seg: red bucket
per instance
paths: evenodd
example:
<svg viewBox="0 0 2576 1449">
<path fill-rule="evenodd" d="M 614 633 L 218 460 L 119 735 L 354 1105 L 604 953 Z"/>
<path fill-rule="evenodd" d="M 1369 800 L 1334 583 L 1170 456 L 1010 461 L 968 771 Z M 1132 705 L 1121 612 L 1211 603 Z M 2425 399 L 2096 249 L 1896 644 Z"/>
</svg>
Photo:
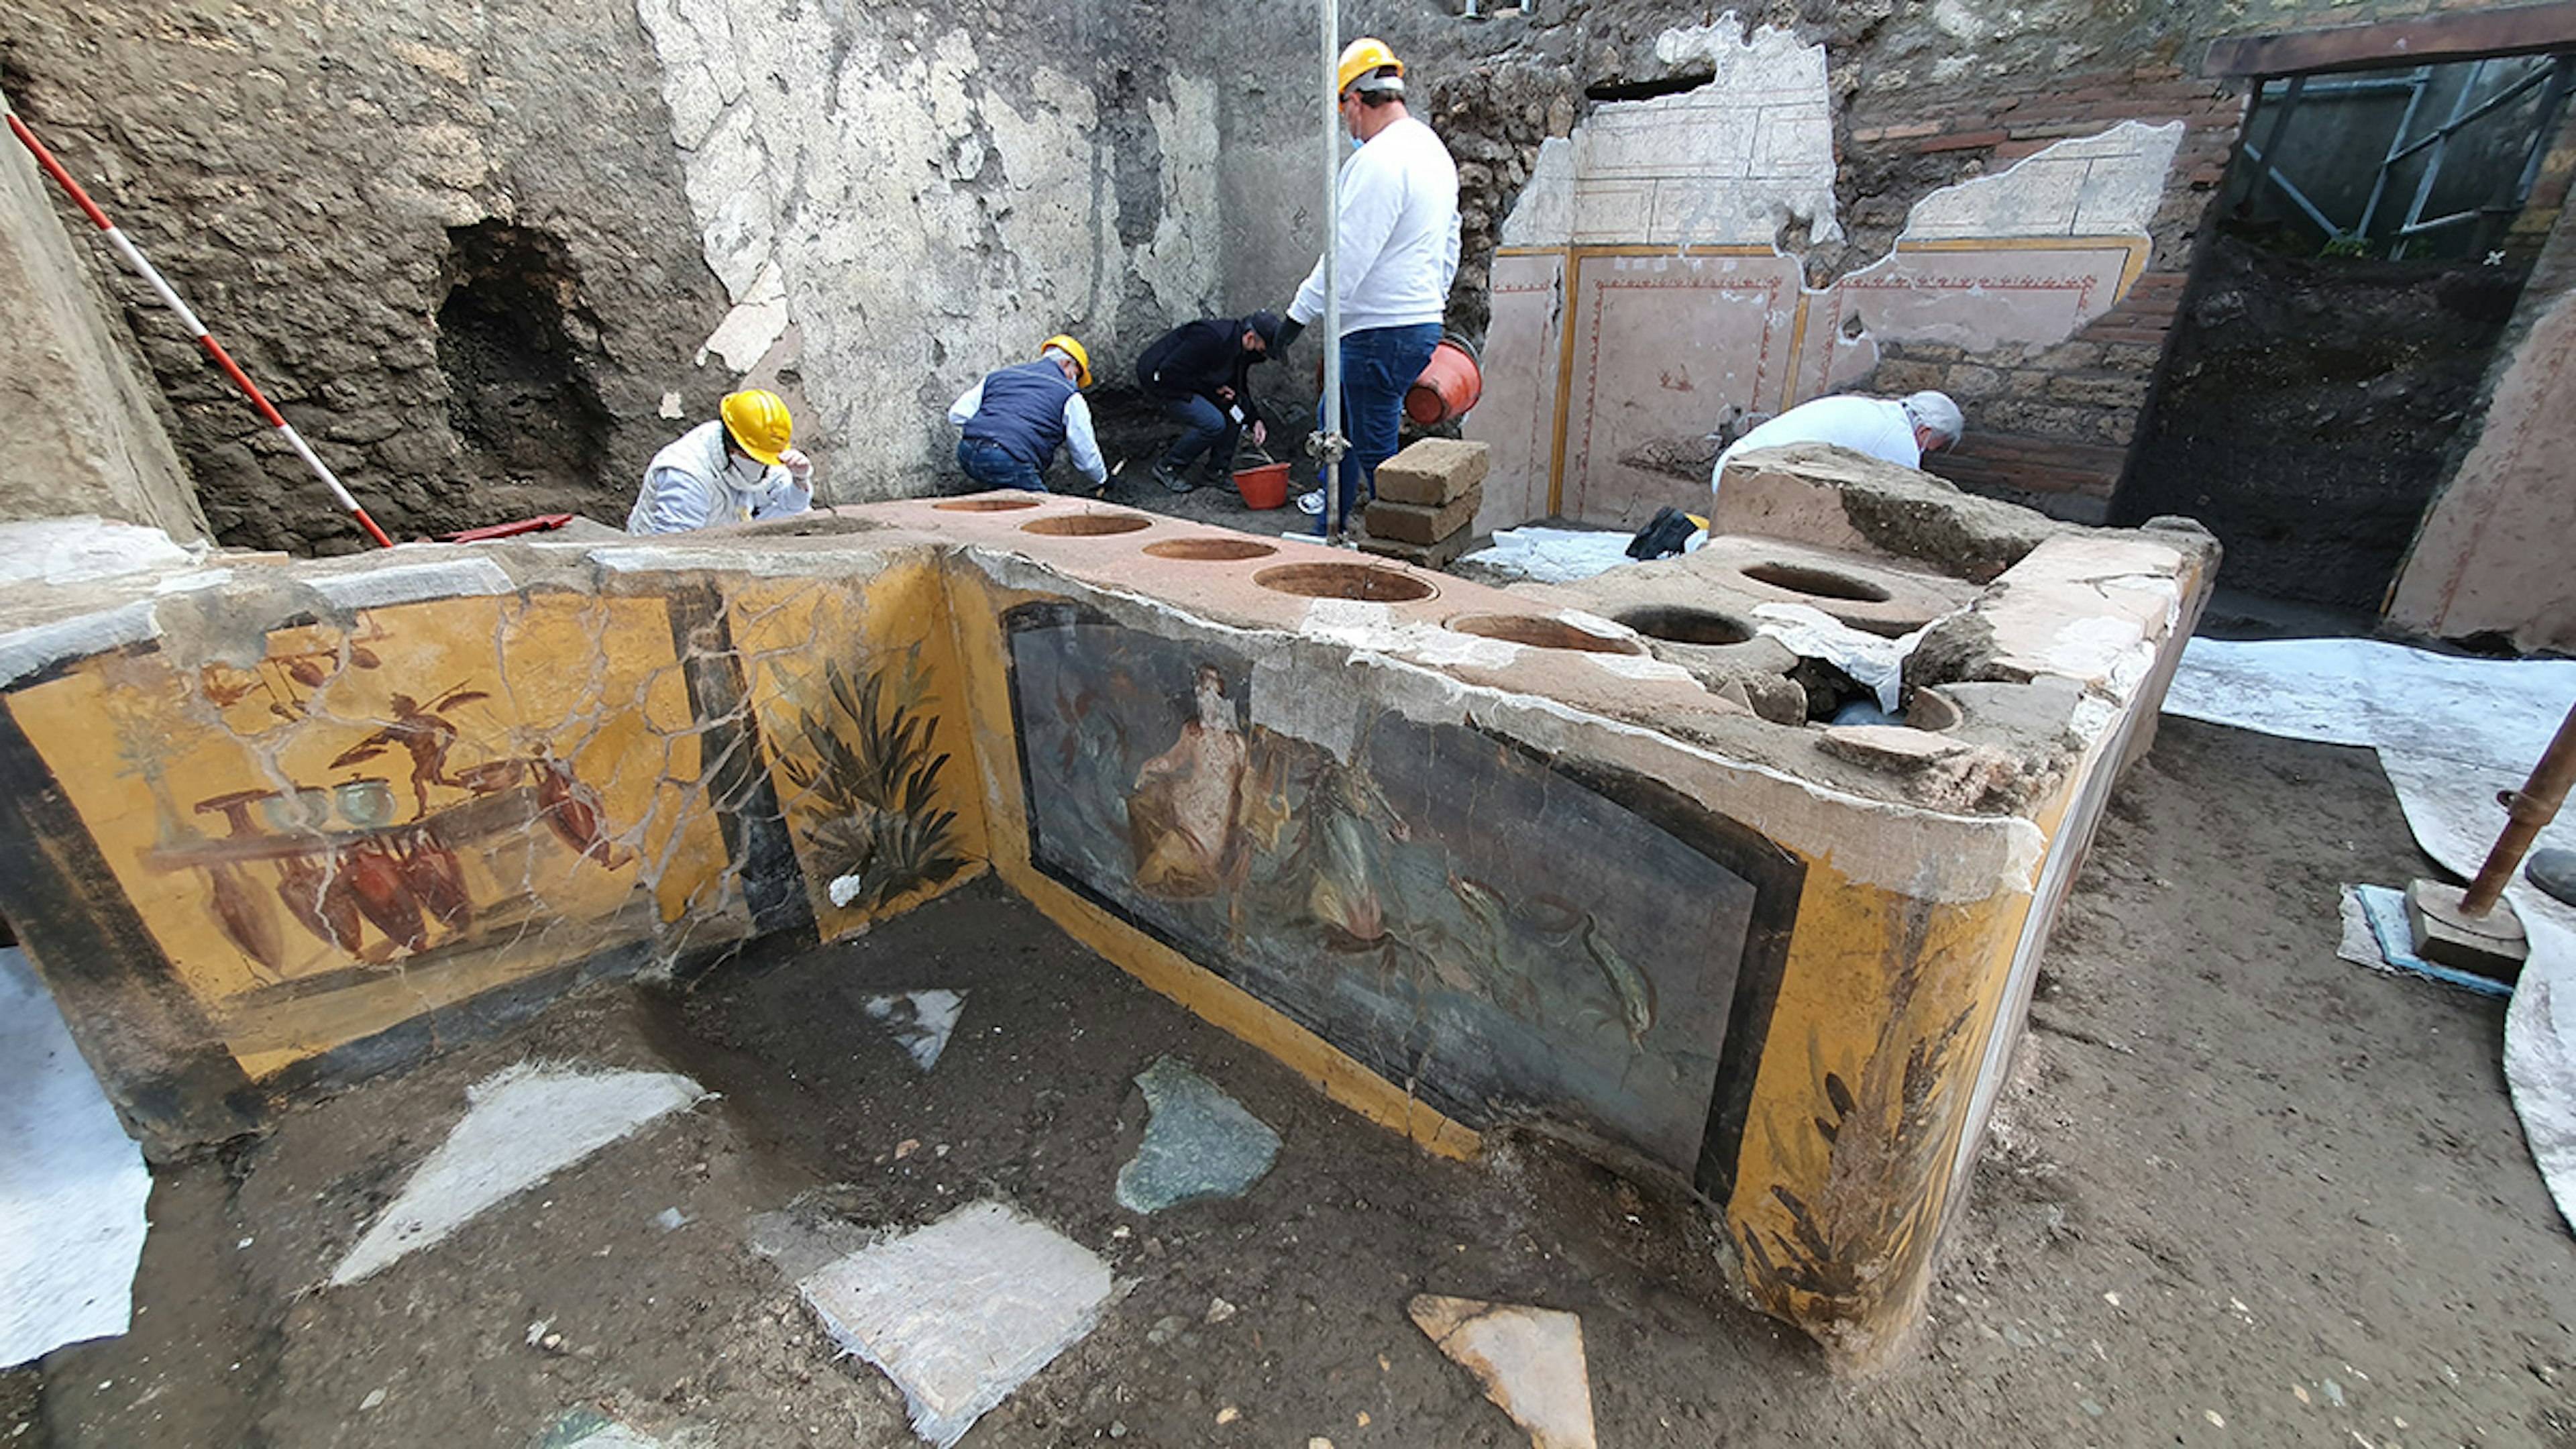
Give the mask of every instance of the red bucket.
<svg viewBox="0 0 2576 1449">
<path fill-rule="evenodd" d="M 1236 470 L 1232 476 L 1246 507 L 1255 510 L 1277 509 L 1286 503 L 1290 463 L 1270 462 Z"/>
<path fill-rule="evenodd" d="M 1475 354 L 1455 338 L 1445 338 L 1438 343 L 1422 374 L 1409 386 L 1404 403 L 1406 417 L 1418 427 L 1429 428 L 1461 418 L 1481 400 L 1481 373 Z"/>
<path fill-rule="evenodd" d="M 1409 386 L 1403 403 L 1406 419 L 1421 428 L 1431 428 L 1464 417 L 1481 399 L 1482 382 L 1480 364 L 1473 350 L 1461 339 L 1446 336 L 1437 345 L 1423 372 Z M 1322 389 L 1325 359 L 1318 357 L 1314 369 L 1315 387 Z"/>
</svg>

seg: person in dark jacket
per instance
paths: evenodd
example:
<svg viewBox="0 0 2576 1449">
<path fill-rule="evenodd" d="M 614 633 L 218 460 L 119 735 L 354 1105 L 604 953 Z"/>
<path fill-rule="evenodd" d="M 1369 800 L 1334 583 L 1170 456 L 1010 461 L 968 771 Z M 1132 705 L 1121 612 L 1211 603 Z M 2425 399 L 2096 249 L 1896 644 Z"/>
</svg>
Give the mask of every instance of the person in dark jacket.
<svg viewBox="0 0 2576 1449">
<path fill-rule="evenodd" d="M 1148 347 L 1137 362 L 1137 378 L 1143 393 L 1184 429 L 1153 468 L 1154 477 L 1172 492 L 1188 492 L 1195 486 L 1186 474 L 1204 456 L 1207 481 L 1214 483 L 1230 475 L 1239 438 L 1248 425 L 1256 447 L 1266 441 L 1267 430 L 1249 385 L 1249 369 L 1265 359 L 1281 324 L 1277 314 L 1264 309 L 1241 319 L 1207 318 L 1172 329 Z"/>
<path fill-rule="evenodd" d="M 1068 451 L 1077 470 L 1097 489 L 1106 484 L 1108 473 L 1098 447 L 1087 402 L 1080 392 L 1093 381 L 1086 350 L 1071 336 L 1057 335 L 1042 343 L 1039 360 L 993 371 L 961 394 L 946 414 L 962 430 L 956 460 L 970 479 L 989 488 L 1015 488 L 1045 492 L 1044 475 L 1059 448 Z"/>
</svg>

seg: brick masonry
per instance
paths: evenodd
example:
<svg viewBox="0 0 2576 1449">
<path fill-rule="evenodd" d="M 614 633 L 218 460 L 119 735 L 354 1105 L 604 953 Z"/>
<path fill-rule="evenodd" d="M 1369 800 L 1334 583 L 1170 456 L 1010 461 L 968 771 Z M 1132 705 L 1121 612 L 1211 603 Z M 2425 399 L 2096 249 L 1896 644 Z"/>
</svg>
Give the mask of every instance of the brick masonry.
<svg viewBox="0 0 2576 1449">
<path fill-rule="evenodd" d="M 1953 347 L 1887 343 L 1868 389 L 1886 394 L 1939 387 L 1961 402 L 1970 430 L 1956 448 L 1926 459 L 1927 468 L 1963 486 L 2032 503 L 2065 517 L 2101 518 L 2143 417 L 2153 378 L 2183 298 L 2201 222 L 2220 189 L 2245 106 L 2245 88 L 2163 64 L 2067 74 L 2040 85 L 1938 97 L 1906 92 L 1855 98 L 1849 145 L 1996 171 L 2070 136 L 2090 135 L 2124 120 L 2185 122 L 2164 200 L 2151 224 L 2152 248 L 2146 268 L 2119 303 L 2064 343 L 2049 347 L 1981 351 L 1972 357 Z"/>
</svg>

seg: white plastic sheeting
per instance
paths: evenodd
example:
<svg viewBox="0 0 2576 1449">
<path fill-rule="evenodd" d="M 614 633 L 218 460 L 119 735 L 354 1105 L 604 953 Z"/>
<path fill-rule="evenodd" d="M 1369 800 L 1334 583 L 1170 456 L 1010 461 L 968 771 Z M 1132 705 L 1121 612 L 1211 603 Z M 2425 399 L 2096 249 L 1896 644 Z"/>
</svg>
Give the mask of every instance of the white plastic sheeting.
<svg viewBox="0 0 2576 1449">
<path fill-rule="evenodd" d="M 358 1281 L 413 1251 L 435 1244 L 487 1209 L 531 1187 L 668 1112 L 688 1108 L 709 1095 L 690 1079 L 674 1074 L 625 1071 L 595 1073 L 522 1064 L 499 1073 L 468 1090 L 469 1112 L 415 1172 L 397 1199 L 357 1243 L 329 1279 L 334 1287 Z"/>
<path fill-rule="evenodd" d="M 2522 786 L 2576 699 L 2576 661 L 2462 659 L 2371 640 L 2302 640 L 2237 643 L 2193 638 L 2164 704 L 2167 713 L 2293 738 L 2375 748 L 2416 838 L 2429 856 L 2464 879 L 2476 874 L 2506 821 L 2496 795 Z M 2507 1013 L 2504 1067 L 2529 1145 L 2562 1216 L 2576 1229 L 2576 911 L 2529 887 L 2518 871 L 2506 893 L 2528 932 L 2531 950 Z M 2541 833 L 2539 845 L 2576 849 L 2576 812 L 2569 812 Z"/>
<path fill-rule="evenodd" d="M 137 1146 L 128 1139 L 44 985 L 18 949 L 0 949 L 0 1369 L 16 1366 L 64 1345 L 124 1333 L 130 1325 L 131 1289 L 147 1230 L 146 1205 L 152 1183 Z"/>
<path fill-rule="evenodd" d="M 1591 577 L 1618 565 L 1630 562 L 1625 550 L 1633 535 L 1612 531 L 1575 530 L 1530 526 L 1496 531 L 1488 547 L 1465 556 L 1460 562 L 1482 565 L 1509 577 L 1549 583 L 1565 583 Z"/>
<path fill-rule="evenodd" d="M 962 1014 L 963 993 L 934 989 L 869 998 L 861 1004 L 871 1019 L 884 1023 L 890 1033 L 923 1072 L 931 1070 L 940 1058 Z"/>
<path fill-rule="evenodd" d="M 1116 1286 L 1109 1266 L 1085 1247 L 997 1201 L 967 1205 L 933 1224 L 839 1259 L 804 1279 L 799 1290 L 843 1349 L 880 1368 L 906 1394 L 915 1433 L 942 1449 L 954 1444 L 990 1409 L 1093 1328 Z"/>
<path fill-rule="evenodd" d="M 203 551 L 194 553 L 174 542 L 164 530 L 84 515 L 76 517 L 19 521 L 0 524 L 0 585 L 34 582 L 61 585 L 111 578 L 133 573 L 191 568 Z"/>
</svg>

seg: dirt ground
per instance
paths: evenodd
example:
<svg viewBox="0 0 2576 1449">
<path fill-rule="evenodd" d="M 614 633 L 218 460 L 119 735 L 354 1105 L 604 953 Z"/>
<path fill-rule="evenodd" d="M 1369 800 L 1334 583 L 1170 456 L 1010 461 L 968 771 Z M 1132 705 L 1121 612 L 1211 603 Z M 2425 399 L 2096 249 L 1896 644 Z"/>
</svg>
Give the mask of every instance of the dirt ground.
<svg viewBox="0 0 2576 1449">
<path fill-rule="evenodd" d="M 611 990 L 563 1004 L 529 1027 L 294 1114 L 255 1147 L 158 1175 L 133 1331 L 0 1378 L 0 1444 L 15 1449 L 221 1445 L 527 1445 L 587 1407 L 674 1445 L 912 1444 L 891 1386 L 833 1353 L 764 1246 L 857 1243 L 985 1197 L 1002 1197 L 1107 1257 L 1124 1287 L 1099 1328 L 982 1420 L 965 1445 L 1515 1445 L 1525 1438 L 1404 1317 L 1422 1290 L 1545 1305 L 1581 1314 L 1603 1446 L 2022 1444 L 2576 1445 L 2576 1241 L 2557 1220 L 2521 1141 L 2499 1073 L 2500 1007 L 2334 960 L 2337 882 L 2400 882 L 2424 869 L 2371 755 L 2167 720 L 2153 756 L 2124 782 L 2050 950 L 2030 1032 L 1918 1341 L 1896 1366 L 1860 1383 L 1834 1379 L 1800 1337 L 1736 1304 L 1716 1236 L 1690 1201 L 1526 1141 L 1467 1165 L 1433 1160 L 1332 1105 L 1275 1064 L 1144 990 L 987 882 L 851 942 L 718 973 L 684 994 Z M 324 1291 L 329 1269 L 462 1111 L 464 1087 L 523 1058 L 686 1071 L 722 1097 L 646 1129 L 371 1279 Z M 1111 1189 L 1146 1120 L 1133 1075 L 1167 1052 L 1212 1077 L 1285 1136 L 1277 1167 L 1242 1200 L 1129 1215 Z M 963 1024 L 925 1076 L 857 1006 L 870 993 L 938 985 L 966 992 Z"/>
</svg>

